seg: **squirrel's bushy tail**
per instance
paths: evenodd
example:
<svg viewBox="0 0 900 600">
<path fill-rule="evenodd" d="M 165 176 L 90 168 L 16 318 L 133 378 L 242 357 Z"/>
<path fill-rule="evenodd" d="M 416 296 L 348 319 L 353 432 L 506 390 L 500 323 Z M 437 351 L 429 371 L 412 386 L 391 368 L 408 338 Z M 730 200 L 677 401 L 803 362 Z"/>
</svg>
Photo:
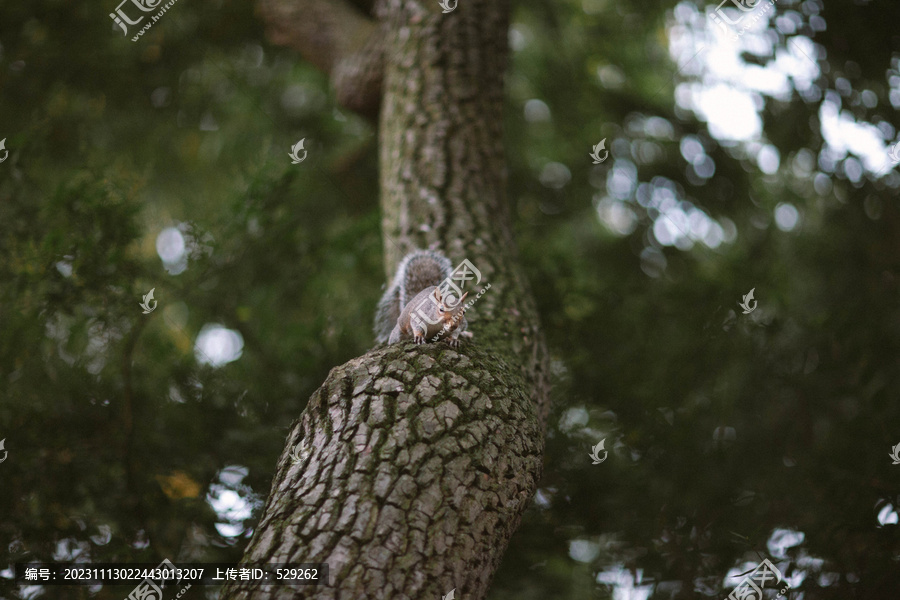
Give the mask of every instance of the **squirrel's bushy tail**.
<svg viewBox="0 0 900 600">
<path fill-rule="evenodd" d="M 391 332 L 399 317 L 400 312 L 399 305 L 399 287 L 391 285 L 384 293 L 377 307 L 374 325 L 375 338 L 377 343 L 386 343 L 389 339 Z"/>
<path fill-rule="evenodd" d="M 392 282 L 383 295 L 377 307 L 374 328 L 377 343 L 387 342 L 403 307 L 420 291 L 430 286 L 438 285 L 452 273 L 452 262 L 439 251 L 417 250 L 407 255 L 400 263 Z"/>
</svg>

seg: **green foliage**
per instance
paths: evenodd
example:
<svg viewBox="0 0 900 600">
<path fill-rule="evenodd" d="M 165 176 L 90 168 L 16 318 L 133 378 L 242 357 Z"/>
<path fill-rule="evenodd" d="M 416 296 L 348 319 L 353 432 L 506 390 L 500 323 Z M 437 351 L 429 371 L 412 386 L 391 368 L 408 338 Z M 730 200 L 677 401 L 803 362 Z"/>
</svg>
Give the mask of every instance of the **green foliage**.
<svg viewBox="0 0 900 600">
<path fill-rule="evenodd" d="M 886 505 L 900 511 L 900 470 L 887 455 L 900 440 L 900 364 L 900 224 L 896 172 L 853 174 L 859 158 L 824 151 L 822 100 L 836 93 L 846 114 L 895 135 L 898 98 L 897 6 L 887 3 L 777 2 L 778 16 L 800 19 L 796 35 L 771 22 L 772 53 L 742 55 L 744 62 L 768 66 L 803 34 L 819 44 L 813 89 L 794 85 L 781 97 L 759 94 L 763 131 L 755 146 L 721 140 L 692 112 L 674 102 L 676 84 L 698 80 L 688 60 L 673 65 L 668 49 L 683 3 L 582 1 L 519 3 L 514 11 L 507 128 L 511 185 L 523 264 L 530 276 L 553 355 L 555 407 L 548 435 L 545 479 L 497 574 L 491 598 L 612 598 L 613 573 L 639 573 L 653 598 L 725 597 L 737 580 L 725 576 L 771 555 L 808 598 L 882 598 L 898 590 L 898 525 L 876 519 Z M 335 106 L 324 78 L 290 52 L 267 44 L 250 2 L 176 3 L 137 43 L 110 28 L 114 2 L 43 2 L 0 4 L 0 134 L 11 154 L 0 166 L 0 434 L 10 455 L 0 466 L 0 541 L 10 560 L 181 561 L 237 560 L 257 518 L 287 431 L 330 369 L 372 346 L 371 319 L 382 282 L 374 128 Z M 702 212 L 733 239 L 719 244 L 663 245 L 654 231 L 662 216 L 654 192 Z M 196 347 L 198 334 L 211 323 L 239 332 L 244 344 L 240 359 L 215 368 Z M 162 263 L 157 248 L 163 230 L 176 231 L 186 245 L 181 265 Z M 218 516 L 210 501 L 231 489 L 257 512 Z M 119 598 L 120 589 L 53 588 L 45 598 Z M 715 166 L 713 175 L 701 178 L 683 148 L 696 142 Z M 804 533 L 803 541 L 781 554 L 766 544 L 779 529 Z M 785 203 L 799 211 L 799 227 L 784 232 L 772 216 Z M 763 174 L 757 155 L 765 144 L 778 150 L 779 170 Z M 587 152 L 604 137 L 611 159 L 593 166 Z M 591 466 L 588 449 L 605 437 L 609 459 Z M 304 137 L 309 158 L 292 166 L 287 150 Z M 745 316 L 736 304 L 753 287 L 759 309 Z M 145 316 L 137 304 L 152 287 L 159 307 Z M 820 14 L 828 28 L 811 28 Z"/>
</svg>

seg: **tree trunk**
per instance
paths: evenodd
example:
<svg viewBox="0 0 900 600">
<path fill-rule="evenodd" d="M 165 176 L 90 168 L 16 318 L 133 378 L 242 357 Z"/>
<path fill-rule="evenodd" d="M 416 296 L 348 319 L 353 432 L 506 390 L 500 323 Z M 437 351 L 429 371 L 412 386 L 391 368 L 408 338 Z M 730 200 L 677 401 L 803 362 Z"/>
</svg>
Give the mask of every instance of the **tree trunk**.
<svg viewBox="0 0 900 600">
<path fill-rule="evenodd" d="M 278 41 L 298 48 L 304 56 L 326 69 L 350 107 L 380 106 L 381 182 L 386 271 L 390 277 L 402 255 L 417 247 L 441 248 L 455 264 L 467 257 L 480 271 L 489 288 L 466 315 L 474 337 L 455 351 L 443 343 L 417 346 L 409 342 L 381 347 L 332 370 L 290 431 L 260 523 L 244 554 L 245 563 L 329 563 L 330 587 L 259 587 L 243 581 L 225 588 L 222 598 L 437 599 L 456 588 L 456 598 L 482 599 L 540 478 L 548 404 L 547 356 L 533 299 L 517 263 L 505 190 L 505 163 L 502 141 L 503 73 L 506 65 L 508 10 L 507 1 L 461 0 L 453 12 L 442 14 L 437 0 L 422 3 L 386 0 L 376 4 L 377 22 L 360 25 L 356 17 L 346 20 L 353 31 L 369 36 L 341 48 L 335 40 L 347 40 L 340 17 L 324 18 L 319 25 L 301 17 L 304 4 L 337 15 L 350 8 L 337 0 L 265 0 L 259 5 L 264 18 L 278 33 Z M 314 44 L 301 36 L 313 26 L 320 36 Z"/>
</svg>

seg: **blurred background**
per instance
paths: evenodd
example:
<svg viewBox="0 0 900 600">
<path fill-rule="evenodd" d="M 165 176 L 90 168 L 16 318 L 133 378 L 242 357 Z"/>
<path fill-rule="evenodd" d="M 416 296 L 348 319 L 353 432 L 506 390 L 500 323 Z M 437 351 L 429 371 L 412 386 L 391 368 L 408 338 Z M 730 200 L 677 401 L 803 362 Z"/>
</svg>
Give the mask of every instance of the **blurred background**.
<svg viewBox="0 0 900 600">
<path fill-rule="evenodd" d="M 763 557 L 772 560 L 791 583 L 790 599 L 895 598 L 900 586 L 900 468 L 889 455 L 900 440 L 900 146 L 900 4 L 884 0 L 761 0 L 755 6 L 667 0 L 521 0 L 513 4 L 506 109 L 509 184 L 522 260 L 539 303 L 556 379 L 543 482 L 493 582 L 492 600 L 723 598 Z M 0 598 L 121 598 L 124 587 L 13 587 L 11 563 L 30 561 L 237 561 L 254 528 L 289 427 L 329 370 L 373 347 L 372 319 L 383 281 L 377 184 L 377 132 L 373 124 L 336 106 L 325 77 L 289 50 L 269 44 L 250 1 L 180 0 L 135 43 L 111 21 L 116 0 L 37 0 L 0 3 L 0 274 L 0 435 L 8 455 L 0 465 Z M 296 166 L 287 154 L 301 138 L 309 156 Z M 602 439 L 609 456 L 594 466 L 588 453 Z M 215 598 L 215 589 L 193 587 L 184 598 Z M 601 140 L 609 156 L 597 165 L 588 154 Z M 138 306 L 152 289 L 151 313 Z M 751 313 L 738 306 L 752 289 Z"/>
</svg>

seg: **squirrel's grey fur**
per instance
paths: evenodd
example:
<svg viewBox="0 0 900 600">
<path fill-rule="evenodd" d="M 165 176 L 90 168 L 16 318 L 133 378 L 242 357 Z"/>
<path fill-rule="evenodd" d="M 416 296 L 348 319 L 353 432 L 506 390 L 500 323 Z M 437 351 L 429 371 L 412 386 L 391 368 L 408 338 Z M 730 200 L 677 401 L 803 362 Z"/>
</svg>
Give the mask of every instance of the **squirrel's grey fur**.
<svg viewBox="0 0 900 600">
<path fill-rule="evenodd" d="M 421 291 L 428 287 L 438 285 L 452 273 L 453 269 L 451 261 L 439 251 L 417 250 L 407 255 L 400 263 L 392 282 L 383 295 L 378 305 L 374 326 L 375 336 L 378 343 L 388 342 L 393 328 L 397 325 L 398 319 L 403 308 Z"/>
</svg>

